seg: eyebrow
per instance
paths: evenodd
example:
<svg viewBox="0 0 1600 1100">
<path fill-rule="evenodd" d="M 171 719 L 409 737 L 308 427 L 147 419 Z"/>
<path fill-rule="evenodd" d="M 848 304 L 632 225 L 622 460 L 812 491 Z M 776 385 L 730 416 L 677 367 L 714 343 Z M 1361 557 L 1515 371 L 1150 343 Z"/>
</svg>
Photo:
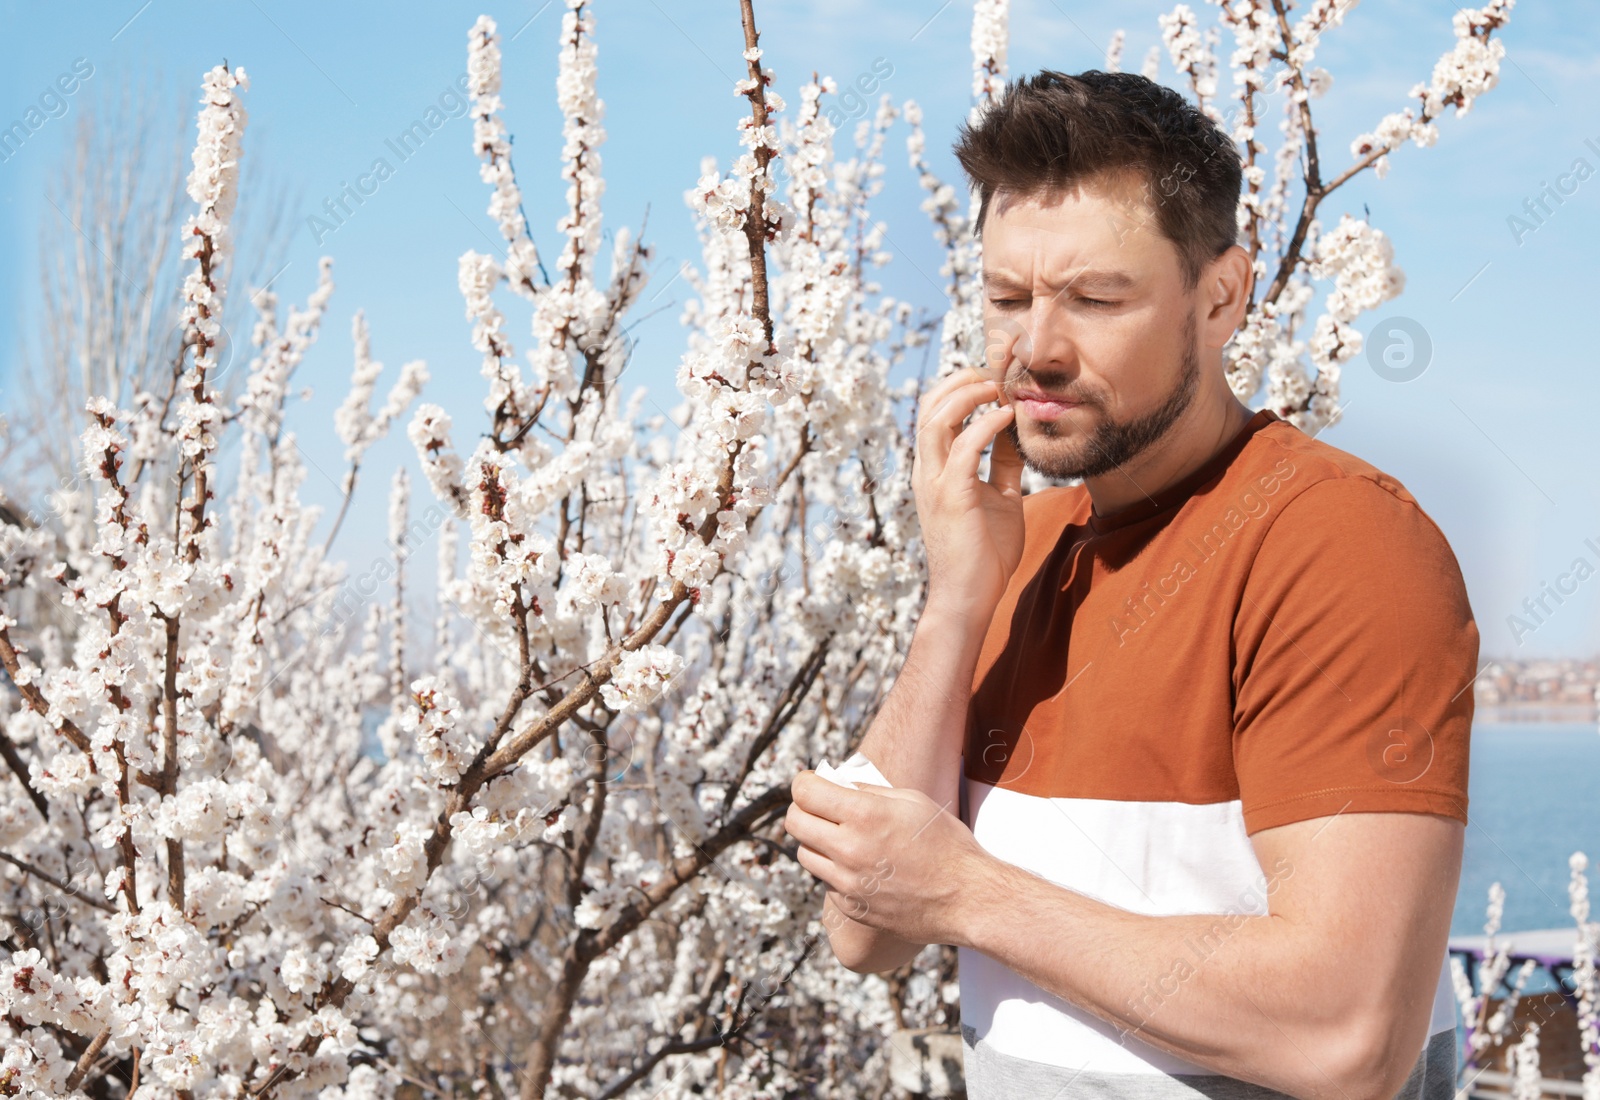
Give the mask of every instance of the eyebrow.
<svg viewBox="0 0 1600 1100">
<path fill-rule="evenodd" d="M 1067 285 L 1081 290 L 1100 291 L 1119 291 L 1132 289 L 1137 286 L 1137 280 L 1126 272 L 1111 270 L 1084 270 L 1072 277 Z M 996 286 L 1019 289 L 1029 289 L 1028 285 L 1010 271 L 999 270 L 984 272 L 983 282 L 986 287 Z"/>
</svg>

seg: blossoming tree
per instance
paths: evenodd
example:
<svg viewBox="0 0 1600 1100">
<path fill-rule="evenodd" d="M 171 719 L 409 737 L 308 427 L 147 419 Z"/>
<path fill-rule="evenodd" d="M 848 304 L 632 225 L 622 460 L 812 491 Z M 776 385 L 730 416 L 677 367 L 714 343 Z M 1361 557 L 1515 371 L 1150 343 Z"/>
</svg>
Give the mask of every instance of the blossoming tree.
<svg viewBox="0 0 1600 1100">
<path fill-rule="evenodd" d="M 827 956 L 817 884 L 795 863 L 780 824 L 794 772 L 854 747 L 891 683 L 925 593 L 909 471 L 917 379 L 891 383 L 893 370 L 940 325 L 940 374 L 981 356 L 971 218 L 926 162 L 920 108 L 884 99 L 842 155 L 823 107 L 832 79 L 803 84 L 791 115 L 765 67 L 751 0 L 743 0 L 742 150 L 725 172 L 709 157 L 687 197 L 703 246 L 673 416 L 647 416 L 619 383 L 631 350 L 625 324 L 647 280 L 649 246 L 618 229 L 602 275 L 602 116 L 591 0 L 565 0 L 558 83 L 567 207 L 548 266 L 527 224 L 500 103 L 500 37 L 485 16 L 468 33 L 474 146 L 504 254 L 465 253 L 457 274 L 484 380 L 483 420 L 467 453 L 446 410 L 425 402 L 426 365 L 405 364 L 381 403 L 364 315 L 354 314 L 356 364 L 334 427 L 346 447 L 345 504 L 371 445 L 404 420 L 425 480 L 420 496 L 403 470 L 389 481 L 391 554 L 354 574 L 312 536 L 322 512 L 303 503 L 290 383 L 314 345 L 334 290 L 329 258 L 302 308 L 261 290 L 245 392 L 225 407 L 211 381 L 245 123 L 243 67 L 206 73 L 189 192 L 183 346 L 168 395 L 90 401 L 81 475 L 33 520 L 0 526 L 0 752 L 9 767 L 0 819 L 0 1094 L 34 1096 L 368 1098 L 398 1093 L 597 1097 L 882 1095 L 883 1049 L 895 1028 L 955 1021 L 953 951 L 931 946 L 909 970 L 880 981 L 847 973 Z M 1348 217 L 1324 234 L 1315 211 L 1337 185 L 1411 141 L 1428 144 L 1436 117 L 1493 86 L 1509 0 L 1456 15 L 1456 44 L 1418 93 L 1422 113 L 1389 115 L 1333 180 L 1322 178 L 1308 104 L 1330 81 L 1313 63 L 1318 40 L 1352 5 L 1317 0 L 1291 25 L 1287 0 L 1238 0 L 1219 9 L 1237 41 L 1232 135 L 1247 166 L 1239 223 L 1265 285 L 1229 360 L 1236 393 L 1267 398 L 1307 428 L 1335 415 L 1338 365 L 1360 348 L 1351 320 L 1401 287 L 1381 232 Z M 951 283 L 933 319 L 883 292 L 873 273 L 890 259 L 877 209 L 889 131 L 900 116 Z M 1210 113 L 1219 114 L 1212 44 L 1183 4 L 1162 24 L 1170 57 Z M 1007 2 L 975 2 L 974 111 L 1005 93 Z M 1282 93 L 1286 139 L 1268 190 L 1254 131 L 1267 98 Z M 419 549 L 433 553 L 439 612 L 421 625 L 405 595 Z M 1292 339 L 1319 280 L 1332 286 L 1308 347 Z M 532 315 L 521 357 L 503 305 Z M 230 488 L 218 473 L 224 446 L 238 457 Z"/>
</svg>

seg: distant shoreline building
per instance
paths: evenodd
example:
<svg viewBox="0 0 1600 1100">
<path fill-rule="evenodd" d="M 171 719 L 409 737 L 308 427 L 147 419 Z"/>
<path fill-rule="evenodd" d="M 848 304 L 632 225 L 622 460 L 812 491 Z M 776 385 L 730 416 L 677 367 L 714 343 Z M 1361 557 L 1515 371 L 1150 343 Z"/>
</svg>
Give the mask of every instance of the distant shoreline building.
<svg viewBox="0 0 1600 1100">
<path fill-rule="evenodd" d="M 1585 658 L 1491 659 L 1476 678 L 1474 688 L 1478 713 L 1483 717 L 1562 721 L 1600 721 L 1600 657 Z"/>
</svg>

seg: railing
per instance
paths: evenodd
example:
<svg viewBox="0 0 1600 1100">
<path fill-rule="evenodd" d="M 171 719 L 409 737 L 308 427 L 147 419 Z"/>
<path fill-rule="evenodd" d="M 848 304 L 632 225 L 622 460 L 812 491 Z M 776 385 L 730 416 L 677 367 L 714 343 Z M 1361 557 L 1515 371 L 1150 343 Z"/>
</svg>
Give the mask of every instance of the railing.
<svg viewBox="0 0 1600 1100">
<path fill-rule="evenodd" d="M 1511 1100 L 1515 1078 L 1510 1074 L 1500 1071 L 1484 1069 L 1475 1072 L 1470 1082 L 1464 1080 L 1458 1081 L 1458 1088 L 1465 1088 L 1467 1100 Z M 1540 1078 L 1541 1097 L 1583 1097 L 1583 1088 L 1580 1082 Z"/>
</svg>

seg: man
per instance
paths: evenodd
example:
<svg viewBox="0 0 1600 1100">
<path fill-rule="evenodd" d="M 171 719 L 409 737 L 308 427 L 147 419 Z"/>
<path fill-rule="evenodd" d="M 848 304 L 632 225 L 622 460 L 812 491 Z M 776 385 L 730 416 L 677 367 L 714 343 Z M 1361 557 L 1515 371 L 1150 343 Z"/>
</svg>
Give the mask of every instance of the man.
<svg viewBox="0 0 1600 1100">
<path fill-rule="evenodd" d="M 1131 74 L 1045 72 L 1019 83 L 959 139 L 957 156 L 980 191 L 986 319 L 995 371 L 958 370 L 932 388 L 920 405 L 913 482 L 930 571 L 928 600 L 902 671 L 860 748 L 893 786 L 853 789 L 801 771 L 786 822 L 802 865 L 828 885 L 824 916 L 835 955 L 855 972 L 880 972 L 907 964 L 926 943 L 957 945 L 969 1097 L 1439 1098 L 1453 1096 L 1455 1049 L 1446 945 L 1462 852 L 1478 634 L 1457 563 L 1442 533 L 1396 479 L 1265 411 L 1243 407 L 1227 386 L 1221 352 L 1247 313 L 1255 272 L 1235 237 L 1241 166 L 1230 142 L 1177 94 Z M 1022 496 L 1022 465 L 1074 484 Z M 992 443 L 987 481 L 977 471 Z"/>
</svg>

